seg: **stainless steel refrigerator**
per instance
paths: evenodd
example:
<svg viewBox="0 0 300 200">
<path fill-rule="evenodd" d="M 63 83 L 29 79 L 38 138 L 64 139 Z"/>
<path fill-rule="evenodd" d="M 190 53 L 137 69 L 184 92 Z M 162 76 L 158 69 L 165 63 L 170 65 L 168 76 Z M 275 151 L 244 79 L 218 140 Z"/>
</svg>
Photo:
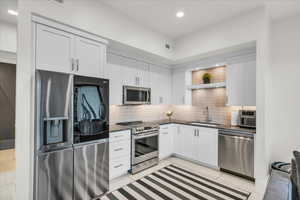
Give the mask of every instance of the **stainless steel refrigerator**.
<svg viewBox="0 0 300 200">
<path fill-rule="evenodd" d="M 83 77 L 60 73 L 44 71 L 38 70 L 36 74 L 35 115 L 35 183 L 34 192 L 36 200 L 53 200 L 92 199 L 105 193 L 108 189 L 109 178 L 108 161 L 108 135 L 109 131 L 108 114 L 109 105 L 108 98 L 108 80 Z"/>
</svg>

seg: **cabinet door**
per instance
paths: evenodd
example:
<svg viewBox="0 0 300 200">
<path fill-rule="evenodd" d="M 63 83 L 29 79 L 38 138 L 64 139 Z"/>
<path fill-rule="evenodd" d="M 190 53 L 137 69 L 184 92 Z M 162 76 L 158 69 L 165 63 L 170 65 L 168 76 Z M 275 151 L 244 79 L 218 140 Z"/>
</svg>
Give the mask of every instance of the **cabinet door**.
<svg viewBox="0 0 300 200">
<path fill-rule="evenodd" d="M 152 65 L 150 69 L 150 79 L 151 95 L 152 99 L 151 103 L 154 104 L 170 104 L 171 92 L 171 73 L 169 69 L 165 69 L 160 67 L 154 66 Z"/>
<path fill-rule="evenodd" d="M 159 144 L 159 157 L 160 159 L 165 158 L 169 156 L 173 153 L 173 134 L 172 125 L 162 125 L 164 126 L 160 126 Z"/>
<path fill-rule="evenodd" d="M 185 103 L 185 72 L 181 71 L 173 71 L 172 78 L 172 104 L 179 105 L 184 105 Z"/>
<path fill-rule="evenodd" d="M 122 66 L 117 65 L 113 64 L 106 64 L 105 70 L 106 76 L 109 80 L 110 88 L 110 104 L 117 105 L 122 105 L 123 86 L 122 77 L 123 73 L 122 72 Z"/>
<path fill-rule="evenodd" d="M 148 64 L 142 63 L 138 69 L 137 71 L 137 75 L 139 78 L 139 85 L 137 86 L 149 88 L 150 86 L 150 77 L 149 66 Z"/>
<path fill-rule="evenodd" d="M 106 62 L 106 45 L 103 44 L 95 41 L 80 37 L 76 37 L 76 52 L 75 50 L 76 56 L 76 74 L 80 75 L 96 77 L 104 77 L 104 66 Z"/>
<path fill-rule="evenodd" d="M 217 166 L 218 164 L 218 131 L 217 129 L 209 128 L 204 128 L 200 127 L 196 129 L 198 130 L 198 132 L 196 142 L 197 140 L 197 145 L 195 145 L 196 159 L 202 163 L 204 163 L 213 166 Z"/>
<path fill-rule="evenodd" d="M 184 145 L 183 141 L 184 135 L 184 126 L 182 125 L 175 125 L 175 129 L 176 131 L 174 133 L 174 150 L 175 154 L 177 154 L 183 156 L 184 152 Z"/>
<path fill-rule="evenodd" d="M 74 65 L 72 65 L 74 52 L 73 53 L 74 45 L 74 36 L 71 34 L 57 29 L 42 25 L 37 25 L 36 36 L 36 68 L 45 70 L 49 71 L 71 73 L 73 70 Z"/>
<path fill-rule="evenodd" d="M 195 126 L 184 126 L 183 132 L 184 131 L 183 135 L 184 135 L 183 141 L 184 145 L 184 149 L 183 156 L 184 156 L 190 159 L 195 159 L 196 157 L 195 147 L 196 143 L 196 134 L 195 130 L 196 130 Z"/>
<path fill-rule="evenodd" d="M 133 60 L 125 59 L 121 59 L 121 65 L 124 67 L 123 72 L 123 79 L 124 85 L 134 86 L 139 87 L 149 87 L 149 68 L 148 64 Z"/>
<path fill-rule="evenodd" d="M 255 106 L 256 104 L 256 63 L 257 62 L 253 61 L 251 62 L 234 64 L 227 66 L 226 73 L 226 81 L 227 99 L 228 97 L 227 105 L 232 106 Z"/>
</svg>

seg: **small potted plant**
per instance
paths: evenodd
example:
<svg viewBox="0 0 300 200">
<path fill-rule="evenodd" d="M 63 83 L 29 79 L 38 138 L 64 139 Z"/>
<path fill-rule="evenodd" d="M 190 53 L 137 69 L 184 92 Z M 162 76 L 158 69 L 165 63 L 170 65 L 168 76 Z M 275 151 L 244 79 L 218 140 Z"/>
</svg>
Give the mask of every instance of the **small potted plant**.
<svg viewBox="0 0 300 200">
<path fill-rule="evenodd" d="M 208 84 L 212 82 L 211 81 L 212 75 L 209 73 L 205 73 L 204 75 L 203 73 L 202 79 L 204 84 Z"/>
</svg>

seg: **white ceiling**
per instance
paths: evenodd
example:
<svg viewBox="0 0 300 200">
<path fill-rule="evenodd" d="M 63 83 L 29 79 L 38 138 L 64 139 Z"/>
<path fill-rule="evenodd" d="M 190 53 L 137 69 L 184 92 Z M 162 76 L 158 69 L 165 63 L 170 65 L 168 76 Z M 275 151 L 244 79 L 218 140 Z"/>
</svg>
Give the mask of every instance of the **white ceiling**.
<svg viewBox="0 0 300 200">
<path fill-rule="evenodd" d="M 98 0 L 124 14 L 133 20 L 155 31 L 163 34 L 173 39 L 183 36 L 189 33 L 194 32 L 206 26 L 211 25 L 230 18 L 235 17 L 243 13 L 264 5 L 266 2 L 274 4 L 274 10 L 276 11 L 271 14 L 276 18 L 292 13 L 289 11 L 299 11 L 300 9 L 294 6 L 294 3 L 299 2 L 298 0 L 253 0 L 249 1 L 241 0 Z M 179 19 L 174 16 L 179 9 L 185 12 L 185 16 Z M 285 1 L 285 9 L 282 9 L 281 3 Z"/>
<path fill-rule="evenodd" d="M 5 21 L 11 23 L 17 23 L 17 17 L 12 15 L 8 14 L 8 9 L 16 10 L 17 8 L 17 0 L 0 0 L 0 20 Z"/>
<path fill-rule="evenodd" d="M 98 0 L 101 2 L 109 6 L 133 20 L 146 27 L 154 31 L 165 35 L 173 39 L 181 37 L 189 33 L 195 32 L 200 29 L 205 27 L 239 15 L 250 10 L 263 5 L 267 3 L 270 8 L 271 18 L 277 19 L 300 12 L 300 0 L 253 0 L 249 1 L 241 0 Z M 17 9 L 17 0 L 0 0 L 0 20 L 6 21 L 12 23 L 17 23 L 17 17 L 8 14 L 7 9 Z M 179 9 L 185 12 L 185 16 L 179 19 L 174 16 Z"/>
</svg>

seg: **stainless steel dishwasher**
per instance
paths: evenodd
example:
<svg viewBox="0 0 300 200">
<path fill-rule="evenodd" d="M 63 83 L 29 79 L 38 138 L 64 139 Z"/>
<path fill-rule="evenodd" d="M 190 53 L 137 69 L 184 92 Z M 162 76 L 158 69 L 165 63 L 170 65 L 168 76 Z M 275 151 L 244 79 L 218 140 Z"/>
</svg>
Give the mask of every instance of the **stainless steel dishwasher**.
<svg viewBox="0 0 300 200">
<path fill-rule="evenodd" d="M 254 136 L 252 133 L 244 131 L 235 130 L 219 129 L 219 159 L 218 159 L 220 170 L 231 173 L 236 175 L 240 175 L 250 179 L 254 181 Z"/>
</svg>

